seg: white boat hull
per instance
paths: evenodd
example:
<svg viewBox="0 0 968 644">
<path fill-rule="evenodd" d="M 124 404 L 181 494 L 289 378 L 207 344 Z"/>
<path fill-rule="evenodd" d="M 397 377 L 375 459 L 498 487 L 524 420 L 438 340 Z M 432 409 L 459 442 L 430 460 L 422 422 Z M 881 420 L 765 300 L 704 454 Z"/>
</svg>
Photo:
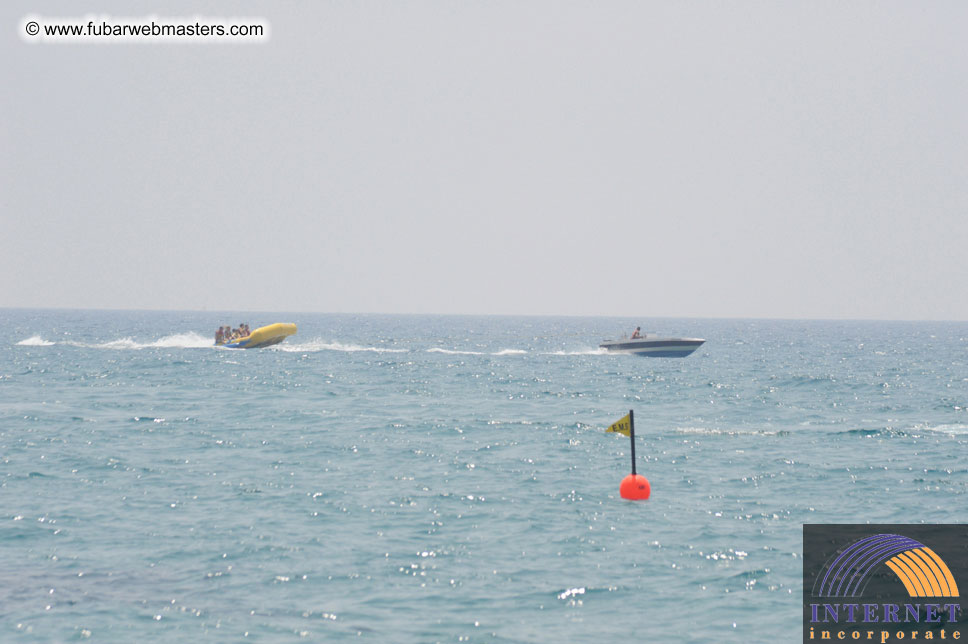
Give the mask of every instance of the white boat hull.
<svg viewBox="0 0 968 644">
<path fill-rule="evenodd" d="M 599 346 L 610 353 L 630 354 L 648 357 L 685 357 L 691 354 L 703 344 L 706 340 L 695 338 L 666 338 L 655 336 L 648 336 L 637 339 L 627 339 L 603 342 Z"/>
</svg>

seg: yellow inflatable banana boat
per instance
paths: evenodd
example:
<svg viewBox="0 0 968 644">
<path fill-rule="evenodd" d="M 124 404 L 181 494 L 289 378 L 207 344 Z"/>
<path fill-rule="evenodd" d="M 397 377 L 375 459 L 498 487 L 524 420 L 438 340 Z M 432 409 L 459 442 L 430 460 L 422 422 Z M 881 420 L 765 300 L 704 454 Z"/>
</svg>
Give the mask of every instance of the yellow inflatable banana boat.
<svg viewBox="0 0 968 644">
<path fill-rule="evenodd" d="M 229 348 L 247 348 L 245 349 L 265 347 L 277 344 L 281 342 L 287 337 L 296 334 L 297 328 L 295 324 L 289 323 L 276 323 L 270 325 L 258 328 L 252 332 L 247 336 L 233 340 L 229 342 L 224 342 L 217 345 Z"/>
</svg>

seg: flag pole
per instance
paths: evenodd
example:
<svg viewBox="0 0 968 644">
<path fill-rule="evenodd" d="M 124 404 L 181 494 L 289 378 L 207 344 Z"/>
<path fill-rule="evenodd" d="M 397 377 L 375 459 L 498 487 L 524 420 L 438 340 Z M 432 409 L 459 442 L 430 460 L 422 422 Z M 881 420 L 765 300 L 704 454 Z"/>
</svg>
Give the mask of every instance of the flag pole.
<svg viewBox="0 0 968 644">
<path fill-rule="evenodd" d="M 634 411 L 629 409 L 628 420 L 628 434 L 630 438 L 632 473 L 624 477 L 620 485 L 620 495 L 623 499 L 634 500 L 644 500 L 649 498 L 651 491 L 651 485 L 645 477 L 636 473 L 634 421 Z M 608 431 L 618 431 L 625 433 L 624 418 L 611 426 Z"/>
<path fill-rule="evenodd" d="M 635 445 L 634 422 L 634 411 L 630 409 L 629 413 L 630 427 L 631 456 L 632 466 L 631 472 L 634 476 L 636 474 L 635 453 Z"/>
</svg>

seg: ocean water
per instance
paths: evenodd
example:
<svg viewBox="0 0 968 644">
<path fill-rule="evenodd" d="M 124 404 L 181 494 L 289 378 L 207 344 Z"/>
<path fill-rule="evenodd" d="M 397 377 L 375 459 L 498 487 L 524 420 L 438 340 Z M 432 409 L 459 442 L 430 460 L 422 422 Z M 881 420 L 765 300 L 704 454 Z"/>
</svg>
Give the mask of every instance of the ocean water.
<svg viewBox="0 0 968 644">
<path fill-rule="evenodd" d="M 967 522 L 968 511 L 968 324 L 735 320 L 123 312 L 0 310 L 4 338 L 0 345 L 0 641 L 205 642 L 369 641 L 380 642 L 701 642 L 798 641 L 801 625 L 801 525 L 830 522 Z M 708 339 L 694 355 L 681 360 L 602 355 L 596 344 L 638 325 L 648 330 Z M 252 328 L 277 321 L 296 322 L 300 332 L 275 348 L 245 351 L 210 346 L 217 325 L 247 322 Z M 628 438 L 602 431 L 630 409 L 635 410 L 638 470 L 652 481 L 652 499 L 634 503 L 618 498 L 618 484 L 630 470 Z"/>
</svg>

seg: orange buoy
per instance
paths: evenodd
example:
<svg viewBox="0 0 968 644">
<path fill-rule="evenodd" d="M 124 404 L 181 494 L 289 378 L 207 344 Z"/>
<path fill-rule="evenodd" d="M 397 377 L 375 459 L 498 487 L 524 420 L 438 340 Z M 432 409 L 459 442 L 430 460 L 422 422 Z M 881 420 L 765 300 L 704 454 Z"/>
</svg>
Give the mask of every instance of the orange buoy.
<svg viewBox="0 0 968 644">
<path fill-rule="evenodd" d="M 644 476 L 637 474 L 630 474 L 622 480 L 620 487 L 620 495 L 623 499 L 634 500 L 644 500 L 650 498 L 651 488 L 650 483 Z"/>
</svg>

